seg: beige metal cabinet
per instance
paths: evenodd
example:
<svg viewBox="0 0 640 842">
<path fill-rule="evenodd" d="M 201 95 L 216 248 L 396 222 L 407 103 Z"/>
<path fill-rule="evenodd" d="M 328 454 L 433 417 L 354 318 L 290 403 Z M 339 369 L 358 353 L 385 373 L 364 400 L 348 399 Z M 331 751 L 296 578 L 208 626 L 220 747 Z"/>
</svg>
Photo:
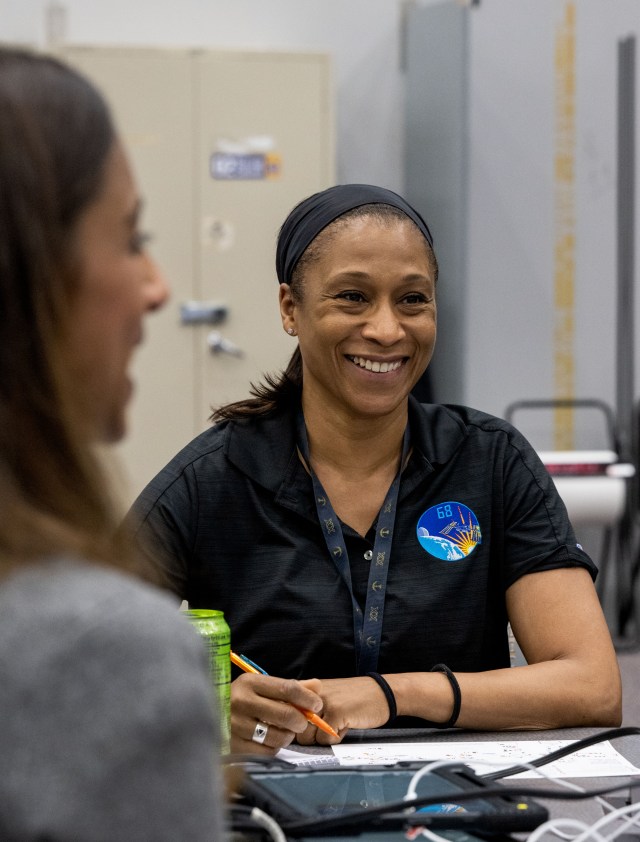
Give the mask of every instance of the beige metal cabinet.
<svg viewBox="0 0 640 842">
<path fill-rule="evenodd" d="M 63 55 L 98 83 L 110 102 L 136 172 L 145 201 L 144 225 L 153 236 L 152 250 L 172 284 L 172 298 L 164 311 L 148 318 L 146 341 L 135 362 L 136 396 L 130 409 L 130 437 L 120 447 L 128 479 L 123 495 L 125 505 L 174 454 L 207 425 L 210 406 L 247 396 L 249 385 L 265 372 L 282 368 L 294 347 L 294 341 L 283 332 L 278 314 L 274 256 L 277 231 L 288 211 L 303 197 L 334 183 L 333 107 L 329 58 L 320 54 L 65 47 Z M 180 310 L 186 302 L 195 302 L 195 312 L 202 315 L 202 304 L 212 303 L 214 313 L 226 312 L 226 319 L 216 324 L 183 323 Z"/>
</svg>

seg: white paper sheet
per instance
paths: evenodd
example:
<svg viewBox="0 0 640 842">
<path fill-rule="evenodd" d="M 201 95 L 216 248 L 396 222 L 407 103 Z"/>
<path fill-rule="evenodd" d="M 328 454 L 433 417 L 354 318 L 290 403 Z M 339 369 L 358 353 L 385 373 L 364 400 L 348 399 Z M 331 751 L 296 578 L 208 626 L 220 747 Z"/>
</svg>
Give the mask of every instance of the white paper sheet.
<svg viewBox="0 0 640 842">
<path fill-rule="evenodd" d="M 340 764 L 335 754 L 314 754 L 303 749 L 298 750 L 286 749 L 280 749 L 277 755 L 278 758 L 294 764 L 298 766 L 338 766 Z"/>
<path fill-rule="evenodd" d="M 400 743 L 340 744 L 332 748 L 341 765 L 380 764 L 397 762 L 401 760 L 448 760 L 464 762 L 480 774 L 532 760 L 571 744 L 572 740 L 517 740 L 519 741 Z M 572 778 L 640 775 L 640 770 L 624 758 L 609 742 L 605 741 L 581 750 L 553 763 L 544 765 L 545 774 L 557 778 Z M 513 778 L 540 777 L 534 770 L 518 774 Z"/>
</svg>

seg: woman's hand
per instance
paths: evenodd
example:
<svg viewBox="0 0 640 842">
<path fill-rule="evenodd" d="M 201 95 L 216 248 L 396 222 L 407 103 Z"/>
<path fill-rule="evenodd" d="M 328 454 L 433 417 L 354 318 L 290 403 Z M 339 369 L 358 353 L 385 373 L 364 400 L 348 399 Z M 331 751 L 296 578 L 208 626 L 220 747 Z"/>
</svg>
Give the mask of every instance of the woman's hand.
<svg viewBox="0 0 640 842">
<path fill-rule="evenodd" d="M 303 682 L 264 675 L 244 674 L 231 683 L 231 749 L 233 753 L 254 754 L 275 754 L 279 749 L 287 746 L 298 736 L 304 733 L 309 725 L 300 707 L 321 715 L 323 703 L 317 692 L 320 682 L 314 679 Z M 266 726 L 266 733 L 261 743 L 253 739 L 257 726 Z M 259 733 L 264 728 L 257 728 Z"/>
<path fill-rule="evenodd" d="M 342 738 L 350 728 L 363 729 L 378 728 L 389 720 L 389 707 L 384 694 L 378 685 L 372 678 L 365 676 L 360 677 L 302 681 L 301 684 L 308 688 L 313 687 L 314 691 L 322 698 L 323 705 L 321 716 Z M 335 738 L 308 724 L 307 730 L 297 736 L 297 742 L 304 745 L 318 744 L 329 745 L 339 742 Z"/>
</svg>

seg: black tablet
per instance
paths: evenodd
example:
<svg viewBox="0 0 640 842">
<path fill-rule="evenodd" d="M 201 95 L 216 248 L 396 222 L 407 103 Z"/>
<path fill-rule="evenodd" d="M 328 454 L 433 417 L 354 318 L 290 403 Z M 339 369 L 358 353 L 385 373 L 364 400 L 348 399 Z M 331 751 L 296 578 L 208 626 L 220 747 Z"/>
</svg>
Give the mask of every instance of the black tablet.
<svg viewBox="0 0 640 842">
<path fill-rule="evenodd" d="M 412 778 L 426 764 L 411 762 L 389 766 L 274 768 L 248 767 L 242 789 L 247 802 L 265 811 L 279 822 L 288 836 L 302 837 L 359 832 L 364 829 L 403 828 L 462 829 L 499 834 L 532 830 L 548 819 L 548 812 L 543 806 L 527 798 L 502 794 L 500 785 L 480 778 L 465 764 L 455 763 L 429 771 L 418 779 L 415 789 L 418 803 L 408 811 L 404 800 Z M 415 838 L 420 834 L 412 829 L 405 838 Z"/>
</svg>

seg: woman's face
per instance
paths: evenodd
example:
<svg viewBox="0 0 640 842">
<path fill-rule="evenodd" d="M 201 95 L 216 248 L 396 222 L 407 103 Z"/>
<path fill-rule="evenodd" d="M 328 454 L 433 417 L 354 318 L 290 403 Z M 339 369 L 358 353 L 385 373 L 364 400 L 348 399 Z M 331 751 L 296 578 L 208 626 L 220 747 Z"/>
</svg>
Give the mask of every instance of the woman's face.
<svg viewBox="0 0 640 842">
<path fill-rule="evenodd" d="M 73 306 L 65 351 L 82 420 L 91 439 L 108 442 L 120 439 L 126 431 L 125 409 L 134 388 L 128 372 L 133 352 L 143 337 L 142 321 L 145 314 L 161 306 L 168 298 L 168 288 L 163 277 L 145 250 L 139 229 L 140 199 L 122 147 L 115 142 L 106 162 L 102 187 L 98 197 L 80 216 L 73 234 L 79 270 L 79 286 Z"/>
<path fill-rule="evenodd" d="M 315 260 L 304 270 L 302 298 L 296 304 L 289 286 L 282 284 L 280 292 L 281 313 L 285 330 L 292 328 L 297 332 L 303 363 L 303 395 L 305 411 L 315 406 L 328 407 L 351 418 L 380 417 L 405 408 L 406 398 L 431 359 L 436 335 L 435 277 L 426 242 L 414 223 L 365 217 L 338 224 Z"/>
</svg>

